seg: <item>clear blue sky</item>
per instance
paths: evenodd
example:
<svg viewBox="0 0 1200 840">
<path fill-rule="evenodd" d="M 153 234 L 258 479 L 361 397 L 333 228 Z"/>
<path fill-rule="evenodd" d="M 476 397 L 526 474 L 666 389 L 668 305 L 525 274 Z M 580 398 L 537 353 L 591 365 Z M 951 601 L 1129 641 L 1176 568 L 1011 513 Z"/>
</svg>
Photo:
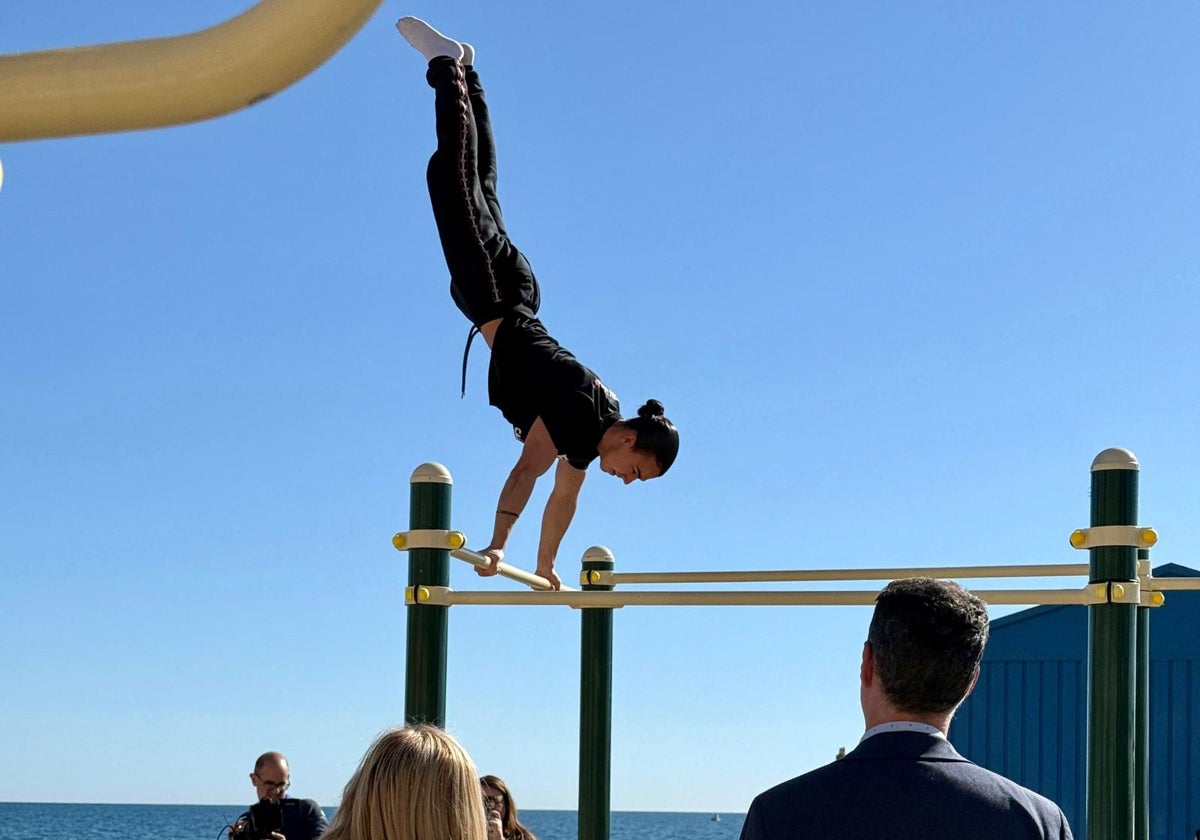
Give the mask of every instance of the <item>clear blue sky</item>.
<svg viewBox="0 0 1200 840">
<path fill-rule="evenodd" d="M 466 400 L 457 395 L 465 322 L 453 306 L 423 183 L 434 127 L 423 62 L 393 31 L 396 17 L 413 13 L 474 44 L 494 114 L 508 227 L 539 273 L 549 329 L 614 388 L 627 410 L 658 397 L 682 432 L 681 457 L 665 479 L 627 488 L 593 469 L 559 559 L 566 580 L 590 544 L 608 545 L 625 571 L 1084 561 L 1066 537 L 1088 520 L 1089 463 L 1106 446 L 1129 447 L 1142 461 L 1142 521 L 1162 531 L 1156 559 L 1195 566 L 1200 535 L 1200 239 L 1199 4 L 908 3 L 904 4 L 432 2 L 385 6 L 340 53 L 302 82 L 254 108 L 215 121 L 148 132 L 0 145 L 5 174 L 0 206 L 0 800 L 229 803 L 249 801 L 248 765 L 263 749 L 290 756 L 296 793 L 333 805 L 369 740 L 403 716 L 405 558 L 389 542 L 406 525 L 409 474 L 423 460 L 444 462 L 455 476 L 455 526 L 485 542 L 497 492 L 519 449 L 485 395 L 486 351 L 476 346 Z M 755 792 L 827 761 L 861 734 L 856 669 L 869 609 L 624 609 L 615 615 L 613 806 L 618 809 L 744 811 Z M 577 772 L 579 613 L 563 608 L 455 608 L 451 612 L 448 721 L 485 771 L 507 778 L 525 808 L 574 808 Z M 215 24 L 250 6 L 247 0 L 173 4 L 141 0 L 6 0 L 0 12 L 0 53 L 179 34 Z M 532 567 L 542 487 L 511 543 L 510 559 Z M 455 566 L 454 588 L 507 587 Z"/>
</svg>

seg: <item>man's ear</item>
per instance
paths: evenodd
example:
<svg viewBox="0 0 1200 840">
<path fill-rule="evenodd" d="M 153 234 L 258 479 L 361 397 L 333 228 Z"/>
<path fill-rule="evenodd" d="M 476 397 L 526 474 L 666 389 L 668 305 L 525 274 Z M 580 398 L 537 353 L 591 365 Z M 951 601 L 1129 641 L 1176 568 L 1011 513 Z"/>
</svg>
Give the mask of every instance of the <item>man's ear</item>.
<svg viewBox="0 0 1200 840">
<path fill-rule="evenodd" d="M 874 669 L 873 652 L 870 641 L 866 641 L 863 646 L 862 659 L 860 670 L 860 680 L 863 686 L 868 686 L 874 681 Z"/>
</svg>

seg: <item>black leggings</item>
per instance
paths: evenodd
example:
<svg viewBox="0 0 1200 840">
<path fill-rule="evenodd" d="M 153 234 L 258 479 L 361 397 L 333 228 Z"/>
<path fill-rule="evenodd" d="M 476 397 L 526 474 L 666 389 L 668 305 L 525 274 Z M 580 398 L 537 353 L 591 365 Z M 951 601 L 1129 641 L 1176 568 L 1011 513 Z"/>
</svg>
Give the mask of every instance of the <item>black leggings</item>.
<svg viewBox="0 0 1200 840">
<path fill-rule="evenodd" d="M 487 107 L 478 75 L 447 56 L 432 59 L 426 78 L 435 91 L 437 149 L 428 163 L 427 178 L 432 206 L 450 276 L 451 294 L 457 306 L 476 327 L 501 317 L 519 305 L 536 314 L 540 304 L 540 289 L 528 261 L 509 240 L 496 194 L 496 156 Z"/>
</svg>

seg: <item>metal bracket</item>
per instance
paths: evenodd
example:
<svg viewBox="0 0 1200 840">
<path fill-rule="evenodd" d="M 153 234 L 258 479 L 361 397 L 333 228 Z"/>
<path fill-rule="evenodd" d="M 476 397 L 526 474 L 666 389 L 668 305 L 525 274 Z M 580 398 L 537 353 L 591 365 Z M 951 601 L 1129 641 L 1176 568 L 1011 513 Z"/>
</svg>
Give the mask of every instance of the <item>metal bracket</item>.
<svg viewBox="0 0 1200 840">
<path fill-rule="evenodd" d="M 1127 526 L 1096 526 L 1091 528 L 1075 530 L 1070 536 L 1069 541 L 1072 547 L 1079 549 L 1087 549 L 1111 546 L 1133 547 L 1143 549 L 1151 548 L 1158 542 L 1158 533 L 1151 527 Z"/>
<path fill-rule="evenodd" d="M 1141 605 L 1141 586 L 1139 581 L 1112 581 L 1087 584 L 1085 588 L 1086 596 L 1084 601 L 1087 606 L 1108 603 Z"/>
<path fill-rule="evenodd" d="M 1153 584 L 1153 580 L 1149 580 L 1146 585 L 1141 590 L 1139 606 L 1153 608 L 1162 607 L 1166 599 L 1163 592 L 1152 588 Z"/>
<path fill-rule="evenodd" d="M 449 587 L 437 586 L 408 586 L 405 590 L 405 603 L 410 606 L 417 605 L 436 605 L 449 606 L 445 594 L 451 591 Z"/>
<path fill-rule="evenodd" d="M 424 548 L 433 549 L 455 550 L 463 548 L 467 540 L 466 535 L 459 531 L 432 529 L 420 529 L 396 533 L 392 540 L 393 546 L 399 551 Z"/>
<path fill-rule="evenodd" d="M 610 570 L 584 570 L 580 572 L 579 582 L 581 586 L 596 585 L 612 585 L 612 578 L 613 572 Z"/>
</svg>

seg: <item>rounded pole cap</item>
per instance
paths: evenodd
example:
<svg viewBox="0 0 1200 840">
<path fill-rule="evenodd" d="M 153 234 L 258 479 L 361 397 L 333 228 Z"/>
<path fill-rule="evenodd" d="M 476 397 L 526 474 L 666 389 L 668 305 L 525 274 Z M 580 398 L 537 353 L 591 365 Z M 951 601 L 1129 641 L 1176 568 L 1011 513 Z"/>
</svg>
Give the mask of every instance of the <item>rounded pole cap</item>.
<svg viewBox="0 0 1200 840">
<path fill-rule="evenodd" d="M 436 462 L 429 462 L 420 465 L 414 470 L 410 479 L 410 483 L 429 483 L 452 484 L 452 478 L 448 468 Z"/>
<path fill-rule="evenodd" d="M 604 546 L 591 546 L 583 554 L 582 562 L 585 567 L 589 564 L 593 564 L 597 563 L 606 564 L 611 567 L 614 563 L 614 556 L 610 549 Z"/>
<path fill-rule="evenodd" d="M 1091 471 L 1094 472 L 1108 470 L 1139 470 L 1139 464 L 1136 457 L 1131 451 L 1121 448 L 1110 448 L 1103 451 L 1096 456 L 1092 464 Z"/>
</svg>

